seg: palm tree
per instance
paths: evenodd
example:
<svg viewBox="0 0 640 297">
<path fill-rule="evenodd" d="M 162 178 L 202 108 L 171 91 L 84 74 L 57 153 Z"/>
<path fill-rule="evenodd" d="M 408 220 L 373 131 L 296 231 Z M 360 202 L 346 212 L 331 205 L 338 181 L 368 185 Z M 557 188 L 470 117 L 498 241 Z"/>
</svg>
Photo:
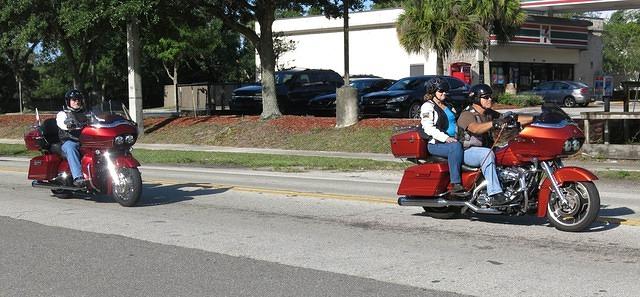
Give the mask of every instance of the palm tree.
<svg viewBox="0 0 640 297">
<path fill-rule="evenodd" d="M 484 57 L 483 67 L 484 77 L 484 83 L 490 84 L 490 74 L 489 59 L 490 55 L 491 35 L 495 35 L 498 43 L 507 42 L 516 34 L 526 19 L 526 15 L 521 8 L 519 0 L 467 0 L 467 5 L 469 5 L 473 15 L 472 18 L 476 23 L 476 31 L 480 41 L 480 48 Z"/>
<path fill-rule="evenodd" d="M 465 0 L 405 0 L 403 4 L 404 12 L 399 17 L 397 23 L 397 32 L 401 46 L 408 52 L 417 54 L 427 52 L 431 49 L 435 50 L 437 55 L 437 66 L 436 71 L 438 75 L 442 75 L 444 71 L 443 59 L 453 50 L 459 51 L 476 48 L 479 35 L 475 34 L 476 24 L 470 17 L 470 6 L 466 5 Z"/>
</svg>

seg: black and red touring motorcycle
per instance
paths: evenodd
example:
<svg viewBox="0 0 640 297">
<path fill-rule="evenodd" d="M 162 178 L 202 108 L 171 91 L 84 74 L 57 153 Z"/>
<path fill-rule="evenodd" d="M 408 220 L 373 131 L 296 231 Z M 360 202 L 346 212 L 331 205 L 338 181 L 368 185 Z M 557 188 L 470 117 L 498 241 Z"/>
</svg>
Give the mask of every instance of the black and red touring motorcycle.
<svg viewBox="0 0 640 297">
<path fill-rule="evenodd" d="M 428 155 L 425 142 L 415 128 L 410 130 L 391 136 L 391 145 L 394 156 L 400 158 L 406 158 L 416 164 L 406 169 L 397 192 L 400 196 L 398 203 L 404 206 L 422 206 L 428 215 L 438 218 L 450 218 L 460 213 L 470 212 L 479 214 L 520 215 L 534 213 L 539 217 L 546 217 L 553 226 L 562 231 L 581 231 L 589 227 L 597 217 L 600 207 L 599 193 L 594 183 L 597 177 L 587 169 L 563 165 L 562 158 L 575 154 L 580 150 L 585 138 L 583 132 L 567 114 L 555 105 L 542 105 L 542 112 L 534 122 L 522 128 L 515 121 L 508 129 L 513 129 L 512 137 L 505 140 L 505 144 L 494 147 L 498 176 L 505 195 L 509 197 L 509 202 L 493 205 L 487 193 L 486 183 L 479 168 L 462 167 L 462 184 L 471 194 L 465 202 L 449 196 L 449 175 L 447 159 Z"/>
<path fill-rule="evenodd" d="M 103 194 L 112 196 L 114 200 L 123 206 L 134 206 L 139 202 L 142 190 L 142 184 L 141 175 L 138 169 L 140 164 L 131 154 L 132 147 L 136 142 L 138 134 L 136 125 L 131 119 L 126 108 L 123 104 L 109 102 L 95 106 L 87 115 L 87 126 L 82 127 L 79 138 L 82 170 L 84 177 L 87 181 L 84 187 L 74 187 L 69 166 L 62 150 L 55 118 L 50 118 L 41 123 L 38 114 L 36 114 L 36 124 L 25 134 L 24 138 L 27 149 L 40 151 L 41 155 L 35 157 L 30 160 L 28 176 L 34 187 L 49 188 L 54 195 L 60 198 L 69 198 L 75 193 L 81 193 L 93 195 Z"/>
</svg>

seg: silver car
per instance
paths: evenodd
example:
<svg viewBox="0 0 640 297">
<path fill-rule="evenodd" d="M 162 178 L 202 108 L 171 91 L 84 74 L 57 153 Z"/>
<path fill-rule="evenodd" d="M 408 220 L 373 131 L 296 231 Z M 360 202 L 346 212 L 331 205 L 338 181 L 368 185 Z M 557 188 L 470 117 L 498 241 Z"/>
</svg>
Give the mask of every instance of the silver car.
<svg viewBox="0 0 640 297">
<path fill-rule="evenodd" d="M 595 99 L 592 95 L 591 88 L 587 85 L 581 82 L 571 81 L 547 81 L 549 82 L 544 82 L 533 88 L 532 91 L 525 93 L 532 93 L 543 97 L 544 102 L 556 103 L 565 107 L 586 106 L 591 102 L 595 101 Z"/>
</svg>

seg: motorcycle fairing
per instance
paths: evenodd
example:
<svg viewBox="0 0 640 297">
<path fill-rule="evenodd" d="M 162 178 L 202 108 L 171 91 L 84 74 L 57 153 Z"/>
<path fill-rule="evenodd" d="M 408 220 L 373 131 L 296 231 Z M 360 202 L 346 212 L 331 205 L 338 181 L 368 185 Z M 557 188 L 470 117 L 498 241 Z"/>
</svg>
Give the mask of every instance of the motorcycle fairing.
<svg viewBox="0 0 640 297">
<path fill-rule="evenodd" d="M 557 169 L 554 173 L 554 176 L 558 183 L 562 184 L 566 182 L 572 182 L 591 181 L 599 179 L 593 173 L 586 169 L 579 167 L 568 166 Z M 547 212 L 547 206 L 552 189 L 551 180 L 547 177 L 542 183 L 538 195 L 538 204 L 537 217 L 545 217 Z"/>
<path fill-rule="evenodd" d="M 120 155 L 122 156 L 117 156 L 114 161 L 114 163 L 116 167 L 123 168 L 136 168 L 140 166 L 141 164 L 131 155 Z"/>
</svg>

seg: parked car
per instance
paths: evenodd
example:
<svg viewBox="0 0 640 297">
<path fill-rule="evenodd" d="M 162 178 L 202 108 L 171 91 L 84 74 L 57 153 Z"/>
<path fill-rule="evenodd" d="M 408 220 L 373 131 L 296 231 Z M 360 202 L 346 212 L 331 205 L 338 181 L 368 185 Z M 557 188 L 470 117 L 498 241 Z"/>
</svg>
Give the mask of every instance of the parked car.
<svg viewBox="0 0 640 297">
<path fill-rule="evenodd" d="M 368 77 L 366 78 L 355 78 L 351 80 L 350 85 L 356 89 L 358 93 L 357 96 L 359 101 L 359 99 L 362 95 L 377 91 L 385 90 L 387 88 L 395 82 L 394 80 L 375 77 Z M 312 98 L 309 102 L 309 113 L 316 115 L 335 115 L 336 107 L 336 92 L 328 94 L 322 95 Z"/>
<path fill-rule="evenodd" d="M 546 103 L 555 103 L 567 107 L 586 106 L 591 102 L 596 101 L 589 86 L 581 82 L 571 81 L 548 81 L 540 84 L 529 91 L 521 92 L 524 94 L 533 94 L 541 96 Z"/>
<path fill-rule="evenodd" d="M 402 117 L 416 118 L 420 118 L 420 108 L 424 101 L 425 89 L 425 84 L 428 80 L 438 76 L 432 75 L 408 77 L 399 80 L 384 91 L 374 92 L 362 96 L 360 103 L 360 111 L 361 115 L 366 116 Z M 439 76 L 448 81 L 450 85 L 449 98 L 456 109 L 461 110 L 469 104 L 468 98 L 470 86 L 458 79 L 450 76 Z"/>
<path fill-rule="evenodd" d="M 342 86 L 343 80 L 341 76 L 333 70 L 315 69 L 293 69 L 284 71 L 279 71 L 275 72 L 276 93 L 279 109 L 284 113 L 305 113 L 310 99 L 319 95 L 335 92 L 336 88 Z M 242 87 L 234 90 L 229 105 L 231 110 L 237 112 L 261 112 L 262 108 L 262 101 L 261 84 Z"/>
</svg>

